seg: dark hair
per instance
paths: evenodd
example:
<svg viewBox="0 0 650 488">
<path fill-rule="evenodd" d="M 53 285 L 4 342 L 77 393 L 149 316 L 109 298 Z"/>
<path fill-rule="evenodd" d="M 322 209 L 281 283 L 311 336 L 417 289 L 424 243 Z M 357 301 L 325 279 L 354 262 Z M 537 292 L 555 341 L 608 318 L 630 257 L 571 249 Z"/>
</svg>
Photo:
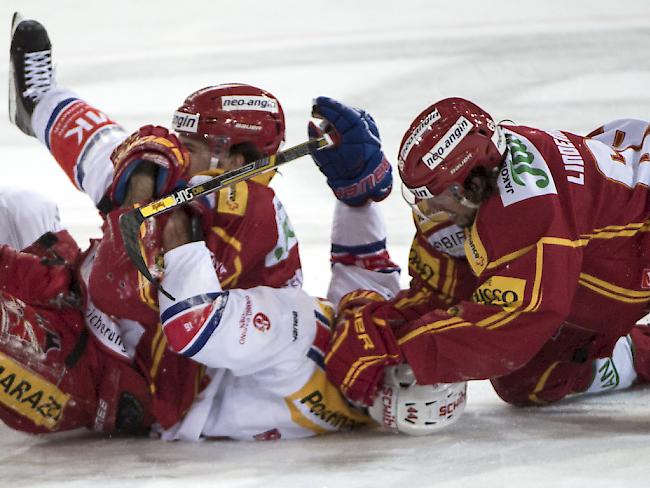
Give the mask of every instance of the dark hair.
<svg viewBox="0 0 650 488">
<path fill-rule="evenodd" d="M 263 156 L 257 148 L 252 142 L 244 142 L 232 146 L 230 149 L 230 155 L 241 154 L 244 158 L 246 164 L 261 158 Z"/>
<path fill-rule="evenodd" d="M 472 169 L 464 182 L 463 186 L 466 198 L 472 202 L 478 204 L 485 201 L 498 192 L 497 178 L 504 163 L 494 168 L 488 169 L 484 166 L 479 166 Z"/>
</svg>

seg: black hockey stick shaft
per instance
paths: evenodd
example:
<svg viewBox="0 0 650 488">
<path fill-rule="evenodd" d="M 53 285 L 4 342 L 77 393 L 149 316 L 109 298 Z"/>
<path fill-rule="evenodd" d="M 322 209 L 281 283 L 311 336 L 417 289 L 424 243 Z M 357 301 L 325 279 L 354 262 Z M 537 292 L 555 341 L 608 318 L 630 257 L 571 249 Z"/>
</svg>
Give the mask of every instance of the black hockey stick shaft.
<svg viewBox="0 0 650 488">
<path fill-rule="evenodd" d="M 241 167 L 224 173 L 201 184 L 177 191 L 141 207 L 136 208 L 121 215 L 119 221 L 120 229 L 127 254 L 138 270 L 147 280 L 157 284 L 149 270 L 140 251 L 139 238 L 141 224 L 147 219 L 160 215 L 189 202 L 195 198 L 207 195 L 226 187 L 240 182 L 274 169 L 283 164 L 288 162 L 333 145 L 333 140 L 325 133 L 323 136 L 292 147 L 288 149 L 252 162 Z M 175 299 L 158 284 L 160 291 L 173 301 Z"/>
</svg>

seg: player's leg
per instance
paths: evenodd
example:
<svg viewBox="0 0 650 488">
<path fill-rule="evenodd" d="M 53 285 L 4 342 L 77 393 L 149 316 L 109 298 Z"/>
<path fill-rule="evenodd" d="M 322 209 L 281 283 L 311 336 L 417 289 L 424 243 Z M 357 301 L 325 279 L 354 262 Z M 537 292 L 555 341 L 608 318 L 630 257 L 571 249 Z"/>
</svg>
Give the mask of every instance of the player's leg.
<svg viewBox="0 0 650 488">
<path fill-rule="evenodd" d="M 0 419 L 14 429 L 32 433 L 44 433 L 74 429 L 82 427 L 109 432 L 123 431 L 135 433 L 147 428 L 151 421 L 149 414 L 149 394 L 146 382 L 132 367 L 101 353 L 92 339 L 87 336 L 81 314 L 73 309 L 58 310 L 34 308 L 4 292 L 0 292 L 0 398 Z"/>
<path fill-rule="evenodd" d="M 57 86 L 52 67 L 52 47 L 46 30 L 38 21 L 14 19 L 10 56 L 10 118 L 25 134 L 37 137 L 49 150 L 75 186 L 89 195 L 95 204 L 99 203 L 113 176 L 113 167 L 110 161 L 111 152 L 127 135 L 124 129 L 102 112 L 76 96 L 73 92 Z"/>
<path fill-rule="evenodd" d="M 556 336 L 547 342 L 534 358 L 523 367 L 507 375 L 491 380 L 497 394 L 505 401 L 517 406 L 542 405 L 558 401 L 570 394 L 582 391 L 587 387 L 592 377 L 591 360 L 589 355 L 595 335 L 588 331 L 564 325 Z"/>
<path fill-rule="evenodd" d="M 548 342 L 536 356 L 526 366 L 508 375 L 491 380 L 495 390 L 504 401 L 517 405 L 542 405 L 558 401 L 570 395 L 601 393 L 625 389 L 637 383 L 650 380 L 650 337 L 645 326 L 635 326 L 630 334 L 620 338 L 614 343 L 611 356 L 603 358 L 594 358 L 593 354 L 597 354 L 604 347 L 594 347 L 594 336 L 586 331 L 564 327 L 556 338 Z"/>
<path fill-rule="evenodd" d="M 632 329 L 629 334 L 618 339 L 610 357 L 595 360 L 592 365 L 593 379 L 584 393 L 599 393 L 625 389 L 638 384 L 650 383 L 650 329 L 647 325 L 637 324 Z"/>
</svg>

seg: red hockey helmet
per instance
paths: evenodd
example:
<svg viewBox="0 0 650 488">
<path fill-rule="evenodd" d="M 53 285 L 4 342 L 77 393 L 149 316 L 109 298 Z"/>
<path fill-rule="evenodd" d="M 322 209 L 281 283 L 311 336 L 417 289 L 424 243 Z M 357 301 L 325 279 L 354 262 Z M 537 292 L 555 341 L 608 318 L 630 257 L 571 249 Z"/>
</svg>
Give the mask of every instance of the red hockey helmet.
<svg viewBox="0 0 650 488">
<path fill-rule="evenodd" d="M 471 102 L 460 98 L 448 98 L 435 103 L 418 115 L 405 134 L 400 145 L 398 163 L 400 175 L 406 187 L 418 198 L 430 198 L 441 193 L 452 184 L 463 184 L 472 169 L 481 166 L 492 168 L 500 165 L 504 158 L 506 143 L 503 134 L 489 114 Z"/>
<path fill-rule="evenodd" d="M 224 141 L 226 150 L 240 143 L 252 143 L 263 156 L 276 153 L 285 137 L 285 122 L 282 108 L 277 98 L 267 91 L 245 84 L 234 83 L 203 88 L 189 95 L 175 113 L 172 122 L 173 129 L 178 133 L 189 136 L 199 136 L 205 138 L 211 146 L 215 146 L 215 138 Z"/>
</svg>

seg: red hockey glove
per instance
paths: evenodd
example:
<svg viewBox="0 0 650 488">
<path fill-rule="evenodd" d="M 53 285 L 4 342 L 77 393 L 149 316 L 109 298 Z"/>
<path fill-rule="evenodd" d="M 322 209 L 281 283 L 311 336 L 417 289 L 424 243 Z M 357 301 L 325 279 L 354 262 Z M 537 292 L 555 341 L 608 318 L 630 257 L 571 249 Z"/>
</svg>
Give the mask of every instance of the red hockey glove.
<svg viewBox="0 0 650 488">
<path fill-rule="evenodd" d="M 97 247 L 96 255 L 88 281 L 88 292 L 95 306 L 101 310 L 110 310 L 112 315 L 123 318 L 137 321 L 143 324 L 156 324 L 159 319 L 157 308 L 157 288 L 139 273 L 126 253 L 119 225 L 119 216 L 132 208 L 121 208 L 112 211 L 107 215 L 103 228 L 103 235 Z M 148 219 L 141 225 L 140 247 L 143 258 L 153 277 L 157 279 L 162 276 L 163 266 L 161 236 L 161 229 L 169 215 L 163 214 L 160 218 Z"/>
<path fill-rule="evenodd" d="M 120 206 L 124 202 L 129 185 L 129 179 L 137 168 L 145 161 L 152 163 L 157 167 L 157 171 L 153 193 L 149 198 L 163 195 L 170 192 L 179 179 L 188 176 L 189 166 L 188 156 L 175 135 L 168 132 L 166 128 L 159 126 L 145 125 L 134 133 L 115 149 L 111 156 L 114 167 L 114 176 L 113 181 L 108 191 L 109 197 L 116 206 Z"/>
<path fill-rule="evenodd" d="M 44 264 L 41 258 L 29 253 L 17 251 L 3 244 L 0 248 L 0 290 L 5 291 L 17 298 L 31 305 L 54 307 L 59 301 L 70 293 L 71 279 L 70 270 L 64 265 L 54 265 Z"/>
<path fill-rule="evenodd" d="M 383 376 L 385 367 L 404 362 L 391 327 L 404 323 L 404 318 L 396 309 L 386 302 L 374 302 L 361 307 L 349 307 L 358 301 L 358 298 L 348 301 L 343 297 L 344 309 L 339 314 L 331 344 L 331 348 L 325 359 L 326 370 L 328 379 L 339 388 L 350 401 L 365 406 L 372 405 Z"/>
</svg>

